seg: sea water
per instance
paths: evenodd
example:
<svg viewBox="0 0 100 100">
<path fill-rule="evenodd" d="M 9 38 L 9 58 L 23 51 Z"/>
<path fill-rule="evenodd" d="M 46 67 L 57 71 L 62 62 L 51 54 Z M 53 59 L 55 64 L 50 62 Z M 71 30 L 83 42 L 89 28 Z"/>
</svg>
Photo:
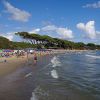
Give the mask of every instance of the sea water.
<svg viewBox="0 0 100 100">
<path fill-rule="evenodd" d="M 40 91 L 40 94 L 36 94 L 34 95 L 38 97 L 38 100 L 100 100 L 100 52 L 98 51 L 85 51 L 85 52 L 78 53 L 80 52 L 74 52 L 62 54 L 57 55 L 51 58 L 51 60 L 48 66 L 44 68 L 41 73 L 38 74 L 42 74 L 36 77 L 39 78 L 38 83 L 39 83 L 38 85 L 42 91 Z M 49 95 L 42 95 L 46 93 Z M 34 98 L 30 100 L 36 100 Z M 42 92 L 44 93 L 41 93 Z"/>
<path fill-rule="evenodd" d="M 30 63 L 27 62 L 23 67 L 21 67 L 15 72 L 6 76 L 4 79 L 4 77 L 0 78 L 0 100 L 100 100 L 100 51 L 84 51 L 82 52 L 67 52 L 63 54 L 59 54 L 49 55 L 38 58 L 38 61 L 36 65 L 34 65 L 33 60 L 34 59 L 30 60 Z"/>
</svg>

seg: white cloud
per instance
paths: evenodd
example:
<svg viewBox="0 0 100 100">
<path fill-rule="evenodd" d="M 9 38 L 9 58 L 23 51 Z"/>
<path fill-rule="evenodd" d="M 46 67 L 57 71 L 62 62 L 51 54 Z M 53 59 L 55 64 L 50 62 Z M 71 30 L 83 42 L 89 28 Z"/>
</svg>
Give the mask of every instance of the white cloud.
<svg viewBox="0 0 100 100">
<path fill-rule="evenodd" d="M 36 33 L 40 32 L 40 28 L 35 28 L 37 29 L 34 29 L 28 32 L 31 33 Z"/>
<path fill-rule="evenodd" d="M 73 34 L 72 30 L 71 30 L 67 28 L 58 28 L 57 31 L 58 34 L 64 39 L 68 38 L 71 39 L 74 37 Z"/>
<path fill-rule="evenodd" d="M 54 25 L 50 25 L 40 28 L 35 28 L 32 30 L 27 32 L 31 33 L 29 34 L 33 33 L 44 34 L 45 33 L 46 34 L 47 32 L 47 35 L 60 38 L 65 39 L 70 39 L 74 38 L 72 30 L 68 29 L 69 28 L 58 27 Z M 9 39 L 9 40 L 13 40 L 15 35 L 13 34 L 17 32 L 8 32 L 10 33 L 0 34 L 3 36 Z M 53 33 L 53 34 L 52 35 L 52 33 Z"/>
<path fill-rule="evenodd" d="M 4 4 L 8 13 L 12 16 L 9 17 L 14 20 L 25 22 L 29 20 L 30 15 L 31 17 L 30 13 L 27 12 L 23 10 L 21 10 L 13 6 L 8 2 L 5 1 Z"/>
<path fill-rule="evenodd" d="M 60 38 L 67 39 L 72 39 L 74 37 L 73 34 L 72 30 L 71 30 L 67 28 L 58 27 L 54 25 L 50 25 L 43 27 L 42 30 L 43 31 L 49 32 L 47 31 L 51 32 L 58 33 L 54 35 L 58 35 Z"/>
<path fill-rule="evenodd" d="M 44 27 L 41 29 L 44 31 L 54 31 L 58 28 L 54 25 L 49 25 Z"/>
<path fill-rule="evenodd" d="M 37 28 L 30 31 L 28 32 L 30 33 L 34 33 L 43 34 L 41 35 L 45 34 L 49 35 L 49 36 L 61 38 L 66 39 L 70 39 L 74 38 L 72 30 L 68 29 L 69 28 L 58 27 L 54 25 L 49 25 L 45 26 L 41 28 Z"/>
<path fill-rule="evenodd" d="M 2 36 L 10 40 L 11 42 L 14 38 L 14 33 L 16 32 L 9 32 L 11 33 L 1 34 L 0 35 L 1 36 Z"/>
<path fill-rule="evenodd" d="M 100 8 L 100 1 L 90 4 L 86 4 L 85 6 L 82 7 L 85 8 Z"/>
<path fill-rule="evenodd" d="M 11 41 L 13 40 L 13 36 L 11 35 L 7 35 L 9 36 L 4 36 L 7 38 Z"/>
<path fill-rule="evenodd" d="M 78 28 L 82 30 L 84 30 L 85 26 L 84 23 L 78 23 L 77 25 L 77 29 Z"/>
<path fill-rule="evenodd" d="M 85 32 L 86 32 L 86 36 L 91 39 L 96 39 L 97 35 L 98 32 L 99 34 L 99 32 L 95 30 L 95 21 L 90 21 L 85 24 L 83 23 L 78 23 L 77 26 L 77 28 Z"/>
</svg>

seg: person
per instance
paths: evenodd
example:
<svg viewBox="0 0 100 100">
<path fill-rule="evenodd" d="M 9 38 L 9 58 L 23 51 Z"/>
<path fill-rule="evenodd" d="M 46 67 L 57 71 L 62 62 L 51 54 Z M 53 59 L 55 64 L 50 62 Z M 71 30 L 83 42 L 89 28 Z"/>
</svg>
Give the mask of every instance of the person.
<svg viewBox="0 0 100 100">
<path fill-rule="evenodd" d="M 38 54 L 34 53 L 34 64 L 38 63 L 37 62 L 37 55 Z"/>
<path fill-rule="evenodd" d="M 6 63 L 7 61 L 5 58 L 4 62 Z"/>
</svg>

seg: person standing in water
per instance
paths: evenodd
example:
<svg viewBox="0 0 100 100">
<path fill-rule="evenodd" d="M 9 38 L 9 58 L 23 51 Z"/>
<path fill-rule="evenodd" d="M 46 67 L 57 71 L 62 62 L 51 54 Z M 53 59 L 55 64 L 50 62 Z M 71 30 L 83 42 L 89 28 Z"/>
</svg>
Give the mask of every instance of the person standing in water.
<svg viewBox="0 0 100 100">
<path fill-rule="evenodd" d="M 38 63 L 37 62 L 37 55 L 38 54 L 34 53 L 34 64 Z"/>
</svg>

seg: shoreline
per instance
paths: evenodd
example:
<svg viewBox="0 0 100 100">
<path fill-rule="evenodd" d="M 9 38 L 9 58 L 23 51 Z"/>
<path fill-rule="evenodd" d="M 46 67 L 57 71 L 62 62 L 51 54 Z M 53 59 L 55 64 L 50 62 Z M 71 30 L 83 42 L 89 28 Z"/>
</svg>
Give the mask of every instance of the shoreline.
<svg viewBox="0 0 100 100">
<path fill-rule="evenodd" d="M 22 66 L 26 63 L 28 59 L 32 59 L 34 55 L 35 54 L 29 54 L 28 58 L 27 60 L 27 55 L 23 56 L 25 57 L 20 57 L 18 58 L 15 56 L 7 58 L 3 57 L 5 58 L 0 58 L 0 77 L 7 75 L 13 72 L 18 68 Z M 54 54 L 58 54 L 70 52 L 78 52 L 89 51 L 87 50 L 63 50 L 59 49 L 61 50 L 52 50 L 52 52 L 50 53 L 42 53 L 40 56 L 38 51 L 37 54 L 38 57 L 48 55 Z M 6 59 L 6 62 L 3 61 Z"/>
</svg>

